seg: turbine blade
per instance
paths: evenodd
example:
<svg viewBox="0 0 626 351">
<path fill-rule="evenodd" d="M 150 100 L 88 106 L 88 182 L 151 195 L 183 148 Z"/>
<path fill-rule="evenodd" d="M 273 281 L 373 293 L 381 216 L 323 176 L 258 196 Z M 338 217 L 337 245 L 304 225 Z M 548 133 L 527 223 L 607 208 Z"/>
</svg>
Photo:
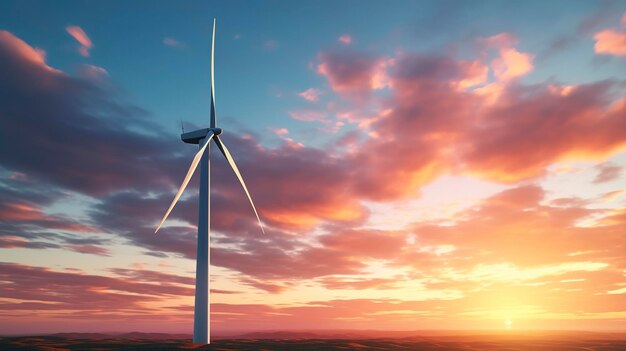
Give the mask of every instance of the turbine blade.
<svg viewBox="0 0 626 351">
<path fill-rule="evenodd" d="M 168 209 L 164 216 L 155 230 L 155 235 L 165 221 L 179 199 L 188 184 L 198 165 L 204 152 L 209 144 L 214 135 L 212 132 L 206 138 L 203 146 L 196 154 L 186 175 L 178 191 Z"/>
<path fill-rule="evenodd" d="M 226 158 L 231 167 L 235 173 L 243 188 L 246 194 L 253 209 L 259 224 L 264 235 L 265 233 L 264 228 L 249 192 L 241 175 L 241 174 L 230 153 L 217 134 L 214 140 L 222 153 Z"/>
<path fill-rule="evenodd" d="M 221 138 L 220 140 L 218 136 L 216 136 L 214 140 L 218 148 L 225 157 L 226 157 L 226 154 L 223 146 L 221 142 Z"/>
<path fill-rule="evenodd" d="M 216 128 L 216 118 L 215 99 L 215 95 L 214 72 L 214 60 L 215 40 L 216 24 L 216 20 L 214 17 L 213 30 L 212 38 L 211 59 L 211 107 L 210 128 Z"/>
</svg>

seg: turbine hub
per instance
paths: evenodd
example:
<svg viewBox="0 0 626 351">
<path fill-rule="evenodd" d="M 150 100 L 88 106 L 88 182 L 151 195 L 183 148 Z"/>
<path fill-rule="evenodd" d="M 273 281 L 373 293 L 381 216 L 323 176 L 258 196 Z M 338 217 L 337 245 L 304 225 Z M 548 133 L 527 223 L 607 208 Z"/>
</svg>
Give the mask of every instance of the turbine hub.
<svg viewBox="0 0 626 351">
<path fill-rule="evenodd" d="M 215 135 L 220 135 L 222 133 L 222 129 L 220 128 L 212 128 L 212 132 L 213 131 Z"/>
</svg>

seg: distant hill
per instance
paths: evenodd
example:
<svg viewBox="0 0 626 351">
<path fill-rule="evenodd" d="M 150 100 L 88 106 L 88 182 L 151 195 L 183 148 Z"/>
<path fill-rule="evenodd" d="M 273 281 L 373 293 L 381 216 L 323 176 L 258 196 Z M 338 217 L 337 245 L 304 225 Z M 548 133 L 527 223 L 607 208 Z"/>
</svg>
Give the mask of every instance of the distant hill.
<svg viewBox="0 0 626 351">
<path fill-rule="evenodd" d="M 169 351 L 210 350 L 314 350 L 336 351 L 357 350 L 393 350 L 448 351 L 452 350 L 467 351 L 477 350 L 486 351 L 517 350 L 561 350 L 622 351 L 626 350 L 626 334 L 566 332 L 525 334 L 519 333 L 483 335 L 463 335 L 457 331 L 456 335 L 445 335 L 415 336 L 422 332 L 392 332 L 396 337 L 390 337 L 389 333 L 366 331 L 268 331 L 243 333 L 236 337 L 226 338 L 213 338 L 212 345 L 208 347 L 192 343 L 191 336 L 184 334 L 149 333 L 61 333 L 45 336 L 0 337 L 0 350 L 23 351 L 40 351 L 63 350 L 74 351 L 99 350 L 118 351 L 141 350 L 150 351 L 165 350 Z M 352 339 L 345 338 L 351 334 L 357 335 Z M 412 333 L 414 336 L 398 337 Z"/>
</svg>

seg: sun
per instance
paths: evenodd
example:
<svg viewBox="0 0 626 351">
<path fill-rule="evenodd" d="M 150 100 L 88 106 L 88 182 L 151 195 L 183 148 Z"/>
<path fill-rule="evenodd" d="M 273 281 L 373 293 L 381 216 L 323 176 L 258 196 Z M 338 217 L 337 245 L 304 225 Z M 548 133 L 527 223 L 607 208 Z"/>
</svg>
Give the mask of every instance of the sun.
<svg viewBox="0 0 626 351">
<path fill-rule="evenodd" d="M 508 319 L 504 321 L 504 324 L 506 329 L 511 329 L 513 323 L 512 322 L 510 319 Z"/>
</svg>

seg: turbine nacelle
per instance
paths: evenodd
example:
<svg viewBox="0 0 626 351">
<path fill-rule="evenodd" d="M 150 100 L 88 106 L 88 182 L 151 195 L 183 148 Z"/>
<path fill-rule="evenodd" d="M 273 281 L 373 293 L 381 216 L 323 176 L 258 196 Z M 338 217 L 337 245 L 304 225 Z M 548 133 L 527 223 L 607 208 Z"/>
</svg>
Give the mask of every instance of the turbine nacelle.
<svg viewBox="0 0 626 351">
<path fill-rule="evenodd" d="M 210 134 L 217 135 L 222 134 L 222 128 L 203 128 L 194 131 L 181 134 L 181 138 L 183 142 L 191 144 L 198 144 Z"/>
</svg>

